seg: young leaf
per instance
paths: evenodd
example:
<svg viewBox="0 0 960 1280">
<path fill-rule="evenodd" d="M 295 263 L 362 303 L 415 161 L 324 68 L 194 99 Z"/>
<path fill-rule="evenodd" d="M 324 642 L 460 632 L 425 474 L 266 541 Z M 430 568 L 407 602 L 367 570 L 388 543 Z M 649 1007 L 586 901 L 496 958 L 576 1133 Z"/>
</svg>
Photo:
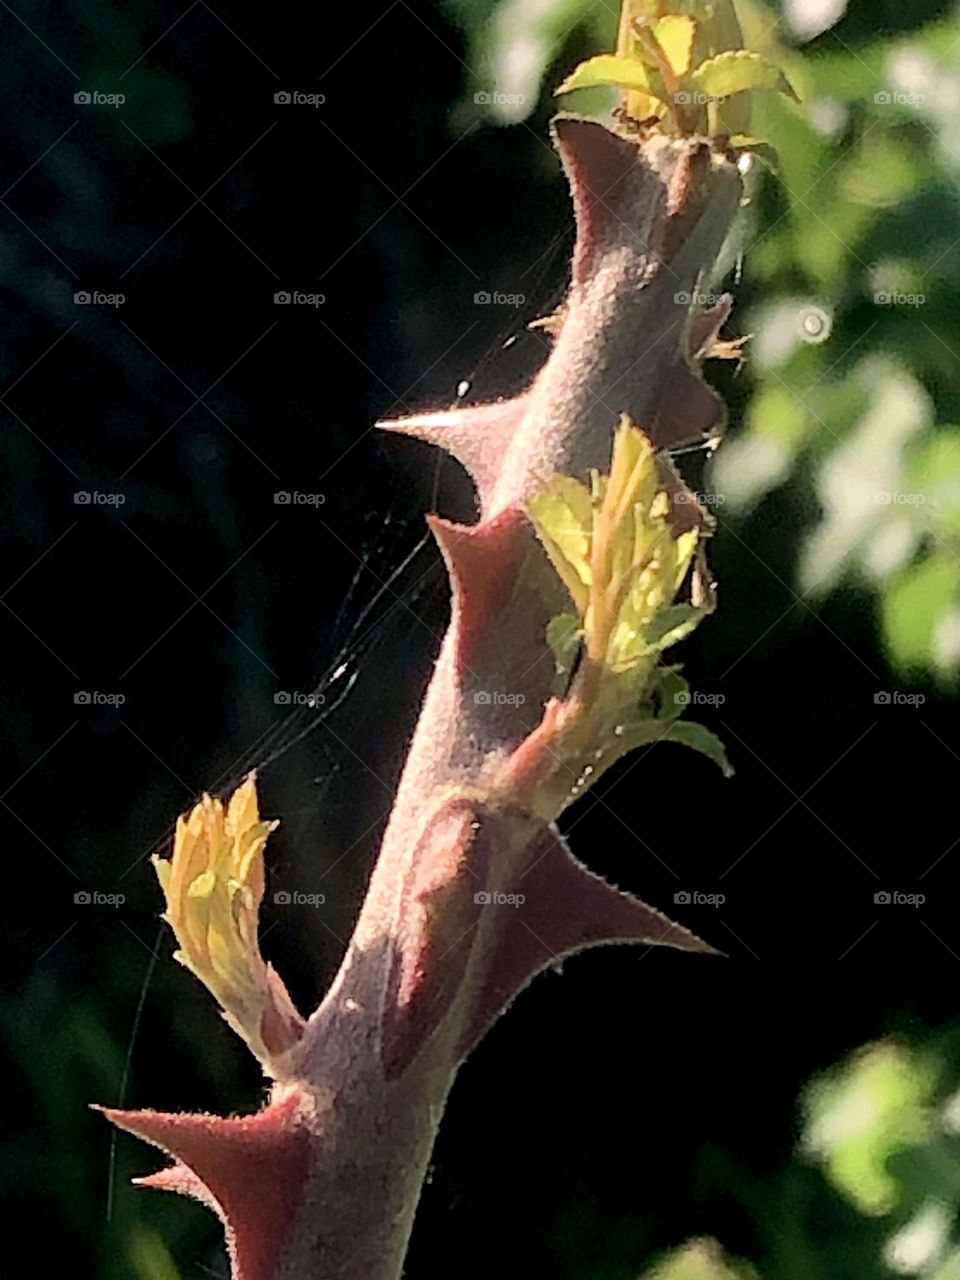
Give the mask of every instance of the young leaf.
<svg viewBox="0 0 960 1280">
<path fill-rule="evenodd" d="M 666 56 L 675 75 L 680 76 L 686 75 L 690 68 L 697 25 L 693 18 L 682 14 L 669 14 L 654 24 L 653 31 L 657 41 Z"/>
<path fill-rule="evenodd" d="M 695 629 L 706 614 L 705 610 L 688 603 L 682 603 L 667 607 L 654 619 L 647 630 L 646 639 L 650 652 L 662 652 L 687 637 Z"/>
<path fill-rule="evenodd" d="M 728 760 L 723 744 L 717 736 L 703 725 L 693 722 L 678 720 L 663 731 L 663 740 L 676 742 L 689 747 L 705 755 L 716 763 L 721 769 L 726 777 L 731 777 L 734 771 Z"/>
<path fill-rule="evenodd" d="M 555 92 L 559 95 L 581 89 L 602 86 L 614 86 L 633 91 L 638 91 L 661 102 L 665 102 L 663 96 L 650 85 L 648 68 L 638 59 L 609 55 L 598 55 L 580 64 Z"/>
<path fill-rule="evenodd" d="M 761 54 L 741 49 L 723 52 L 703 63 L 692 74 L 690 79 L 697 89 L 712 98 L 721 99 L 744 91 L 778 91 L 798 101 L 797 95 L 782 71 Z"/>
<path fill-rule="evenodd" d="M 530 501 L 529 509 L 544 548 L 581 614 L 587 609 L 591 577 L 589 561 L 594 514 L 589 492 L 573 478 L 558 475 L 552 478 L 548 486 Z"/>
</svg>

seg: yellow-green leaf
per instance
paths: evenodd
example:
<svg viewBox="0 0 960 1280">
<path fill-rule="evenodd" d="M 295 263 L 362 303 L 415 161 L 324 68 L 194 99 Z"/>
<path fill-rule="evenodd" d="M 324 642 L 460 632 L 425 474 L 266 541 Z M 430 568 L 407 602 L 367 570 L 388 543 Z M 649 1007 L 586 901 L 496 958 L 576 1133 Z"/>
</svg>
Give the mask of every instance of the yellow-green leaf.
<svg viewBox="0 0 960 1280">
<path fill-rule="evenodd" d="M 690 80 L 695 87 L 708 96 L 715 99 L 724 98 L 744 91 L 777 91 L 797 100 L 797 95 L 781 70 L 760 54 L 742 49 L 723 52 L 701 64 L 691 75 Z"/>
<path fill-rule="evenodd" d="M 579 89 L 592 88 L 606 85 L 641 92 L 662 102 L 664 97 L 652 89 L 649 82 L 649 72 L 643 63 L 637 59 L 608 55 L 598 55 L 580 64 L 555 92 L 559 95 Z"/>
<path fill-rule="evenodd" d="M 671 14 L 660 19 L 653 27 L 655 37 L 666 56 L 675 74 L 679 76 L 685 75 L 690 69 L 697 24 L 692 17 L 679 14 Z"/>
<path fill-rule="evenodd" d="M 581 613 L 586 610 L 590 577 L 589 562 L 593 520 L 593 509 L 589 493 L 584 486 L 571 477 L 555 476 L 545 490 L 530 500 L 529 509 L 542 543 L 551 561 Z"/>
</svg>

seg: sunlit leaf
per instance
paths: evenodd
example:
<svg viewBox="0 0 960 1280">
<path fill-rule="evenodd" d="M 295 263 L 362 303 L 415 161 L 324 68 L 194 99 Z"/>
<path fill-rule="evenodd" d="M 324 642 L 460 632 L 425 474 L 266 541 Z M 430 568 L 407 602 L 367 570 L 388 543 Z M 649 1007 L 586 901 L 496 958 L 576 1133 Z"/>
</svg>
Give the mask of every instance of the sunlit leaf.
<svg viewBox="0 0 960 1280">
<path fill-rule="evenodd" d="M 719 54 L 696 68 L 689 79 L 701 92 L 714 98 L 724 98 L 744 91 L 776 91 L 796 99 L 796 94 L 783 72 L 761 54 L 745 50 L 731 50 Z"/>
<path fill-rule="evenodd" d="M 564 94 L 580 89 L 593 88 L 603 85 L 641 91 L 646 95 L 665 101 L 662 95 L 655 92 L 651 86 L 647 67 L 640 60 L 612 55 L 599 55 L 580 64 L 560 86 L 556 94 Z"/>
<path fill-rule="evenodd" d="M 679 14 L 668 14 L 653 25 L 654 35 L 667 58 L 674 73 L 679 76 L 685 75 L 690 68 L 697 25 L 692 17 Z"/>
</svg>

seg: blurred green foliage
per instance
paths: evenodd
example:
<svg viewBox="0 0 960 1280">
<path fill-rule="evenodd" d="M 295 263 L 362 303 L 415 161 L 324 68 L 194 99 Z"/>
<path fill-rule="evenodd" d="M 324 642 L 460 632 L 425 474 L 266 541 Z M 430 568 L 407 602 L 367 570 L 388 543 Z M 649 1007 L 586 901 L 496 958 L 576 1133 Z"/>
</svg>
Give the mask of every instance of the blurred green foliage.
<svg viewBox="0 0 960 1280">
<path fill-rule="evenodd" d="M 800 108 L 771 94 L 758 95 L 753 132 L 773 146 L 779 157 L 775 176 L 758 165 L 749 184 L 750 201 L 723 270 L 743 255 L 736 318 L 739 332 L 753 333 L 729 441 L 716 459 L 709 487 L 724 496 L 724 514 L 747 530 L 761 505 L 770 519 L 802 531 L 793 587 L 813 603 L 851 582 L 875 592 L 877 617 L 890 662 L 913 679 L 932 678 L 953 688 L 960 673 L 960 575 L 956 553 L 960 511 L 960 316 L 956 300 L 960 277 L 960 52 L 954 19 L 929 15 L 930 5 L 899 10 L 896 31 L 883 32 L 884 6 L 869 6 L 878 31 L 851 44 L 845 34 L 817 29 L 842 17 L 845 5 L 789 3 L 779 15 L 746 0 L 740 4 L 748 46 L 770 54 L 784 65 L 802 100 Z M 510 123 L 527 117 L 569 68 L 570 55 L 610 50 L 615 13 L 588 0 L 509 0 L 483 5 L 447 0 L 451 11 L 466 26 L 472 51 L 498 92 L 484 109 L 495 122 Z M 819 35 L 810 45 L 789 47 L 791 33 Z M 573 96 L 570 107 L 591 112 L 598 102 Z"/>
<path fill-rule="evenodd" d="M 956 1226 L 960 1200 L 960 1134 L 956 1065 L 957 1037 L 922 1050 L 891 1040 L 866 1047 L 846 1062 L 811 1085 L 807 1093 L 803 1149 L 821 1163 L 829 1180 L 861 1213 L 881 1219 L 887 1232 L 883 1258 L 890 1270 L 931 1280 L 959 1274 L 960 1256 Z"/>
<path fill-rule="evenodd" d="M 738 1262 L 730 1260 L 716 1242 L 711 1240 L 696 1240 L 674 1251 L 643 1274 L 642 1280 L 754 1280 L 756 1273 L 751 1269 Z"/>
<path fill-rule="evenodd" d="M 695 1240 L 660 1258 L 640 1280 L 753 1280 L 761 1274 L 767 1280 L 793 1276 L 818 1277 L 903 1275 L 928 1280 L 955 1280 L 960 1271 L 960 1056 L 960 1038 L 955 1030 L 929 1037 L 920 1046 L 891 1038 L 866 1046 L 810 1082 L 799 1102 L 803 1129 L 794 1161 L 775 1178 L 766 1205 L 793 1201 L 794 1229 L 786 1231 L 777 1213 L 758 1214 L 759 1239 L 756 1248 L 765 1260 L 761 1269 L 727 1255 L 716 1240 Z M 836 1215 L 840 1229 L 830 1220 L 839 1205 L 824 1213 L 834 1193 L 854 1209 L 854 1216 Z M 798 1194 L 811 1163 L 821 1170 L 824 1182 Z M 756 1187 L 747 1196 L 756 1200 Z"/>
</svg>

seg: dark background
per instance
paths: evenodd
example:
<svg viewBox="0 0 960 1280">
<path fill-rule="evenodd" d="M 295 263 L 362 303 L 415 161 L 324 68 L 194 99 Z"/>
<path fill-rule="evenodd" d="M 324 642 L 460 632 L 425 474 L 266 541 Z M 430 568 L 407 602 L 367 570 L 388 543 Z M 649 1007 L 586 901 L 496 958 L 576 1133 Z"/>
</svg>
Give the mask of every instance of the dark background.
<svg viewBox="0 0 960 1280">
<path fill-rule="evenodd" d="M 164 1239 L 184 1277 L 224 1273 L 217 1223 L 202 1208 L 128 1187 L 155 1159 L 85 1109 L 89 1101 L 225 1111 L 253 1108 L 262 1092 L 256 1069 L 203 990 L 174 963 L 147 854 L 163 848 L 173 820 L 204 788 L 222 792 L 262 761 L 263 810 L 284 824 L 271 843 L 273 886 L 327 893 L 323 911 L 266 906 L 264 947 L 306 1009 L 331 979 L 360 900 L 445 614 L 445 590 L 432 547 L 416 550 L 437 485 L 445 513 L 470 513 L 464 478 L 417 445 L 372 433 L 377 416 L 452 402 L 463 378 L 475 399 L 509 392 L 539 361 L 540 338 L 501 343 L 554 304 L 563 287 L 571 219 L 559 167 L 545 142 L 548 103 L 527 124 L 497 131 L 459 106 L 478 89 L 457 32 L 429 2 L 370 7 L 199 3 L 5 7 L 3 201 L 0 207 L 3 583 L 5 903 L 3 1029 L 8 1058 L 2 1196 L 32 1258 L 29 1272 L 170 1277 Z M 635 1277 L 657 1249 L 711 1232 L 762 1266 L 796 1232 L 868 1231 L 822 1192 L 819 1172 L 790 1164 L 801 1083 L 863 1042 L 893 1029 L 919 1039 L 956 1016 L 959 943 L 952 883 L 959 743 L 954 702 L 923 681 L 908 687 L 884 665 L 871 598 L 850 589 L 816 612 L 791 590 L 795 536 L 762 505 L 748 521 L 720 526 L 713 549 L 722 607 L 683 655 L 693 688 L 725 700 L 698 713 L 726 739 L 737 777 L 666 745 L 628 763 L 569 815 L 572 847 L 592 867 L 668 911 L 730 954 L 726 961 L 614 948 L 576 959 L 526 992 L 465 1068 L 453 1095 L 416 1228 L 407 1274 L 480 1276 L 506 1266 L 564 1280 Z M 325 713 L 276 704 L 276 693 L 320 688 Z M 922 909 L 874 905 L 881 889 L 925 892 Z M 474 304 L 478 290 L 525 294 L 521 310 Z M 683 889 L 726 894 L 721 908 L 673 905 Z M 322 307 L 274 305 L 277 290 L 324 294 Z M 876 692 L 924 693 L 922 708 L 876 705 Z M 735 429 L 746 382 L 721 369 Z M 325 94 L 322 107 L 274 104 L 277 90 Z M 123 107 L 75 104 L 75 92 L 126 93 Z M 274 504 L 279 490 L 325 495 L 321 507 Z M 78 290 L 125 295 L 122 306 L 74 304 Z M 75 903 L 78 891 L 125 895 L 121 906 Z M 122 506 L 75 503 L 76 492 L 123 495 Z M 122 706 L 76 703 L 79 691 L 124 696 Z M 559 72 L 584 52 L 575 36 L 556 52 Z"/>
</svg>

